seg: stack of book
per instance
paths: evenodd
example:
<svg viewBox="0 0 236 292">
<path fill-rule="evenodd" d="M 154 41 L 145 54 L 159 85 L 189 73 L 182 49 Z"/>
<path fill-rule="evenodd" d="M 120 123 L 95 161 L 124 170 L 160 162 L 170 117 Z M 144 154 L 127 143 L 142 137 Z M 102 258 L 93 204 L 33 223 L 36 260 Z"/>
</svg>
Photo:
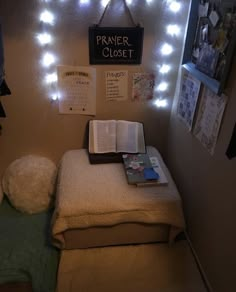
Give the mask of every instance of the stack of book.
<svg viewBox="0 0 236 292">
<path fill-rule="evenodd" d="M 91 164 L 104 163 L 109 163 L 122 162 L 122 153 L 145 153 L 146 151 L 144 133 L 143 124 L 139 122 L 128 121 L 122 120 L 89 120 L 89 146 L 88 144 L 89 159 Z"/>
<path fill-rule="evenodd" d="M 123 159 L 125 171 L 127 178 L 128 183 L 138 186 L 148 186 L 167 185 L 168 181 L 161 167 L 157 157 L 151 157 L 147 154 L 123 154 Z"/>
<path fill-rule="evenodd" d="M 106 163 L 123 162 L 128 183 L 138 186 L 164 185 L 168 183 L 167 179 L 161 167 L 157 157 L 150 157 L 146 152 L 146 150 L 143 124 L 139 122 L 128 121 L 124 120 L 91 120 L 89 123 L 89 146 L 88 144 L 89 159 L 91 164 Z"/>
</svg>

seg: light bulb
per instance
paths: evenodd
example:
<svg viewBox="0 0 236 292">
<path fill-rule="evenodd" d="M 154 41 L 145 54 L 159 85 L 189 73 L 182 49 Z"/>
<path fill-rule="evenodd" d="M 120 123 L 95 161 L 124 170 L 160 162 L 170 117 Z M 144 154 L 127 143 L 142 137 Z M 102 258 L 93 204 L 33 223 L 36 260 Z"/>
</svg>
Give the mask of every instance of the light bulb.
<svg viewBox="0 0 236 292">
<path fill-rule="evenodd" d="M 172 36 L 176 36 L 179 35 L 180 31 L 180 30 L 179 26 L 175 25 L 168 25 L 167 28 L 167 33 Z"/>
<path fill-rule="evenodd" d="M 52 24 L 50 25 L 54 24 L 54 19 L 55 19 L 53 14 L 47 10 L 43 11 L 40 15 L 40 21 L 44 22 L 45 23 Z"/>
<path fill-rule="evenodd" d="M 170 45 L 166 43 L 162 45 L 161 50 L 162 55 L 168 55 L 172 53 L 173 51 L 173 47 Z"/>
<path fill-rule="evenodd" d="M 175 13 L 179 11 L 181 7 L 181 4 L 180 3 L 176 1 L 172 1 L 169 6 L 170 10 Z"/>
<path fill-rule="evenodd" d="M 102 6 L 105 7 L 108 3 L 110 0 L 102 0 Z"/>
<path fill-rule="evenodd" d="M 79 0 L 80 4 L 89 4 L 90 2 L 90 0 L 80 0 L 80 2 Z"/>
<path fill-rule="evenodd" d="M 157 89 L 158 91 L 162 91 L 162 92 L 166 90 L 168 88 L 168 84 L 166 82 L 162 82 L 158 85 Z"/>
<path fill-rule="evenodd" d="M 154 103 L 158 108 L 163 108 L 167 107 L 168 104 L 167 99 L 162 99 L 161 98 L 157 99 Z"/>
<path fill-rule="evenodd" d="M 58 78 L 57 79 L 57 74 L 55 73 L 50 73 L 52 74 L 47 74 L 45 78 L 46 83 L 50 84 L 51 83 L 57 82 Z"/>
<path fill-rule="evenodd" d="M 42 34 L 38 34 L 37 38 L 39 42 L 41 45 L 45 45 L 51 43 L 52 41 L 52 36 L 50 34 L 46 33 L 40 33 Z"/>
<path fill-rule="evenodd" d="M 163 64 L 163 66 L 162 64 L 159 70 L 159 71 L 161 74 L 165 74 L 169 72 L 170 70 L 170 65 Z"/>
<path fill-rule="evenodd" d="M 54 55 L 50 53 L 45 53 L 42 59 L 42 62 L 43 66 L 48 67 L 54 63 L 55 63 L 56 59 Z"/>
<path fill-rule="evenodd" d="M 55 100 L 59 99 L 58 93 L 54 92 L 55 93 L 51 93 L 51 99 L 55 101 Z"/>
</svg>

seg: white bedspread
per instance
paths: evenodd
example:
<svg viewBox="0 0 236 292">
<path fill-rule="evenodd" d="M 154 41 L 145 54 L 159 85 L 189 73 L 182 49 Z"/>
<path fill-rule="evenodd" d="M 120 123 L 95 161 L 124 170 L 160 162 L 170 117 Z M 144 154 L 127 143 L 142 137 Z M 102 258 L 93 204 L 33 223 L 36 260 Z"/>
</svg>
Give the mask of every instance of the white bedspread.
<svg viewBox="0 0 236 292">
<path fill-rule="evenodd" d="M 171 225 L 170 239 L 175 237 L 177 233 L 181 231 L 185 228 L 185 224 L 180 196 L 167 168 L 166 167 L 158 151 L 152 146 L 147 147 L 150 156 L 157 156 L 164 171 L 168 179 L 168 186 L 138 187 L 129 184 L 128 186 L 123 164 L 119 163 L 90 165 L 86 149 L 67 151 L 62 158 L 59 173 L 56 203 L 56 207 L 52 224 L 52 231 L 54 239 L 59 243 L 60 249 L 64 246 L 63 232 L 69 229 L 82 228 L 87 228 L 97 226 L 112 226 L 121 223 L 134 222 L 152 224 L 162 223 Z"/>
</svg>

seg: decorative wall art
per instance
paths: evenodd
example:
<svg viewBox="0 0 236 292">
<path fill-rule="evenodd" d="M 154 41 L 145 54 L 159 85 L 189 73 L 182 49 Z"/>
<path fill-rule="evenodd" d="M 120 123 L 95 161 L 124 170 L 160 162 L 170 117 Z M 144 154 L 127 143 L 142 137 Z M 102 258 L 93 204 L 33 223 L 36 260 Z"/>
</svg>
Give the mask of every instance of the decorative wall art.
<svg viewBox="0 0 236 292">
<path fill-rule="evenodd" d="M 92 115 L 96 115 L 96 69 L 90 67 L 86 67 L 78 66 L 80 67 L 70 66 L 58 66 L 57 70 L 58 74 L 58 80 L 59 102 L 59 112 L 65 114 L 73 114 Z"/>
<path fill-rule="evenodd" d="M 156 76 L 152 73 L 134 73 L 133 76 L 133 82 L 132 95 L 132 99 L 135 101 L 147 101 L 153 99 L 154 95 L 155 77 Z"/>
<path fill-rule="evenodd" d="M 184 72 L 182 80 L 179 98 L 177 108 L 177 115 L 182 122 L 186 125 L 189 131 L 191 131 L 192 127 L 193 120 L 197 102 L 199 94 L 201 83 L 200 81 L 192 76 L 188 73 Z"/>
<path fill-rule="evenodd" d="M 128 97 L 128 71 L 124 70 L 120 71 L 116 70 L 118 71 L 107 71 L 105 72 L 106 82 L 106 100 L 109 101 L 119 101 L 126 100 Z"/>
<path fill-rule="evenodd" d="M 227 98 L 223 93 L 220 97 L 207 88 L 205 86 L 201 98 L 196 121 L 193 133 L 206 149 L 207 149 L 213 156 L 214 152 L 223 115 L 227 102 Z"/>
</svg>

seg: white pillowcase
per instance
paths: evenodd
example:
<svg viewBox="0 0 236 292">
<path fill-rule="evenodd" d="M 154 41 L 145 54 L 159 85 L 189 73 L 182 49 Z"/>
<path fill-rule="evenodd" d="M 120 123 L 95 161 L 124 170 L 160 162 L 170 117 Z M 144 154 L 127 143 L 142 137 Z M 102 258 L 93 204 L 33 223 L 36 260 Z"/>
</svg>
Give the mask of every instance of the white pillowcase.
<svg viewBox="0 0 236 292">
<path fill-rule="evenodd" d="M 37 213 L 43 211 L 47 209 L 51 206 L 52 198 L 54 191 L 55 182 L 57 171 L 56 165 L 52 161 L 47 158 L 39 156 L 33 155 L 28 155 L 20 158 L 14 161 L 9 165 L 4 174 L 2 181 L 2 185 L 4 193 L 6 194 L 10 201 L 13 206 L 20 211 L 25 212 L 30 214 Z"/>
</svg>

